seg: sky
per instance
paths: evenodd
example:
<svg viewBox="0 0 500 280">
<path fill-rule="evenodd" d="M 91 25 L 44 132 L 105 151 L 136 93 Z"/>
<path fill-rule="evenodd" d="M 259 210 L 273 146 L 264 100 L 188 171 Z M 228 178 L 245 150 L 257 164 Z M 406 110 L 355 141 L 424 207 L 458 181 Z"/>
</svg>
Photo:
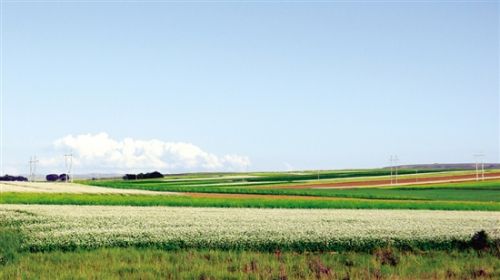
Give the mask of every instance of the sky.
<svg viewBox="0 0 500 280">
<path fill-rule="evenodd" d="M 314 2 L 260 1 L 129 2 L 117 1 L 11 1 L 1 3 L 2 89 L 2 173 L 21 174 L 29 172 L 29 158 L 35 155 L 39 158 L 38 172 L 64 172 L 64 153 L 74 153 L 74 173 L 136 172 L 157 170 L 164 172 L 284 170 L 364 168 L 387 166 L 390 155 L 398 155 L 401 164 L 474 162 L 474 153 L 484 153 L 486 162 L 499 162 L 499 9 L 497 1 L 355 1 L 318 1 Z"/>
</svg>

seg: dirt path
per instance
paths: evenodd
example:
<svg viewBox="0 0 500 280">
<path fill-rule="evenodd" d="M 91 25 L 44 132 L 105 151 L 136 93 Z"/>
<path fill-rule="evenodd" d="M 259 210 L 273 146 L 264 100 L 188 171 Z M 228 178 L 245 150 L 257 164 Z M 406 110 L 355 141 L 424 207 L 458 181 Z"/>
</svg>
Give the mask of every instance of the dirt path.
<svg viewBox="0 0 500 280">
<path fill-rule="evenodd" d="M 391 179 L 385 179 L 383 180 L 357 181 L 349 182 L 330 183 L 318 184 L 305 184 L 282 186 L 270 186 L 264 188 L 276 188 L 297 189 L 320 188 L 349 188 L 366 187 L 391 186 Z M 392 184 L 392 186 L 423 185 L 427 184 L 442 183 L 463 182 L 472 181 L 476 180 L 476 174 L 467 174 L 465 175 L 455 175 L 436 177 L 410 178 L 399 178 L 397 184 Z M 500 179 L 500 171 L 495 173 L 485 173 L 485 180 L 489 180 Z"/>
</svg>

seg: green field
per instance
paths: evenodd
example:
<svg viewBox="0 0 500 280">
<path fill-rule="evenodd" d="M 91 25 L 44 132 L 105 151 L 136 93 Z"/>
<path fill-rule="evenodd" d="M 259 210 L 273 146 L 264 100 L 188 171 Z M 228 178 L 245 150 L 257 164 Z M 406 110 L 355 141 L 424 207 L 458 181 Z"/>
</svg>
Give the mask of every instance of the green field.
<svg viewBox="0 0 500 280">
<path fill-rule="evenodd" d="M 142 206 L 182 206 L 205 207 L 227 207 L 272 208 L 315 208 L 319 209 L 323 208 L 338 209 L 420 209 L 443 210 L 470 210 L 493 211 L 500 211 L 500 203 L 496 202 L 470 201 L 447 201 L 397 200 L 391 199 L 387 200 L 377 199 L 317 199 L 304 197 L 279 199 L 271 198 L 212 198 L 181 196 L 139 195 L 109 194 L 70 194 L 58 193 L 54 194 L 40 193 L 3 193 L 0 197 L 0 204 L 36 204 L 69 205 L 119 205 Z"/>
<path fill-rule="evenodd" d="M 139 188 L 147 184 L 149 188 L 164 187 L 216 187 L 245 186 L 276 185 L 285 185 L 293 183 L 341 182 L 350 181 L 356 181 L 370 179 L 387 179 L 391 171 L 387 169 L 369 169 L 367 170 L 316 171 L 287 172 L 247 173 L 220 173 L 169 175 L 162 179 L 138 180 L 113 180 L 81 181 L 84 183 L 107 186 L 112 182 L 112 186 L 123 188 Z M 416 176 L 416 170 L 410 169 L 404 169 L 397 171 L 401 178 L 416 178 L 424 176 L 438 176 L 442 174 L 460 174 L 466 171 L 460 171 L 434 170 L 420 170 Z"/>
<path fill-rule="evenodd" d="M 402 252 L 395 250 L 382 250 L 369 253 L 316 253 L 298 254 L 290 252 L 276 253 L 245 251 L 195 250 L 167 251 L 152 249 L 125 249 L 113 248 L 89 251 L 33 253 L 20 256 L 16 262 L 7 265 L 0 269 L 0 278 L 5 279 L 171 279 L 388 279 L 397 275 L 399 279 L 466 279 L 483 278 L 496 279 L 500 278 L 500 268 L 498 264 L 498 258 L 491 254 L 480 255 L 471 251 L 461 252 L 457 251 L 447 252 L 440 251 L 430 252 Z"/>
<path fill-rule="evenodd" d="M 254 185 L 250 182 L 230 182 L 226 180 L 240 180 L 245 176 L 253 176 L 254 180 L 259 176 L 255 173 L 238 176 L 233 175 L 210 174 L 203 178 L 199 173 L 194 179 L 192 175 L 177 176 L 173 178 L 168 177 L 162 180 L 139 180 L 135 181 L 113 180 L 94 180 L 82 181 L 83 184 L 121 189 L 133 189 L 172 192 L 183 192 L 215 194 L 237 194 L 232 197 L 192 197 L 188 194 L 179 196 L 155 195 L 97 194 L 33 193 L 3 193 L 0 197 L 0 204 L 49 204 L 104 205 L 159 206 L 232 207 L 271 208 L 338 208 L 361 209 L 415 209 L 500 211 L 500 181 L 469 182 L 437 184 L 414 186 L 402 186 L 372 187 L 344 189 L 294 189 L 279 181 L 269 181 L 271 177 L 281 178 L 284 174 L 272 175 L 266 174 L 262 175 L 266 181 L 259 181 L 258 184 L 263 183 L 267 186 Z M 263 196 L 257 197 L 245 197 L 244 194 L 257 194 Z M 371 175 L 376 172 L 364 172 Z M 343 171 L 342 175 L 348 174 Z M 357 171 L 355 175 L 361 173 Z"/>
<path fill-rule="evenodd" d="M 209 185 L 204 181 L 206 183 L 196 185 L 190 184 L 186 184 L 185 182 L 154 180 L 128 181 L 116 180 L 109 180 L 105 181 L 89 181 L 83 182 L 91 185 L 115 188 L 161 191 L 208 193 L 255 194 L 272 195 L 291 195 L 346 198 L 368 199 L 375 205 L 386 205 L 376 200 L 409 200 L 408 205 L 414 206 L 419 204 L 417 201 L 427 202 L 420 205 L 436 204 L 454 201 L 463 201 L 463 205 L 467 205 L 470 203 L 489 203 L 489 205 L 497 205 L 500 201 L 500 181 L 491 181 L 436 184 L 416 186 L 355 188 L 349 189 L 298 189 L 288 188 L 280 183 L 266 183 L 266 187 L 250 185 L 243 183 L 237 186 L 231 185 L 225 185 L 218 181 Z M 273 187 L 279 184 L 279 188 Z"/>
</svg>

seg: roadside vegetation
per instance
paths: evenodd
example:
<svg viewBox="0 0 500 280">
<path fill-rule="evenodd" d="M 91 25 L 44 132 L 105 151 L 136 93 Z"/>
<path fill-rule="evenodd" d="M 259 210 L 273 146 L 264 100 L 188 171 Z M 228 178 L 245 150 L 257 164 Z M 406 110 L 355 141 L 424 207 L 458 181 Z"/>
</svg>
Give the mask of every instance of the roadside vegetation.
<svg viewBox="0 0 500 280">
<path fill-rule="evenodd" d="M 500 271 L 498 257 L 491 253 L 478 254 L 474 251 L 452 251 L 408 252 L 385 248 L 370 252 L 361 253 L 357 252 L 311 252 L 307 253 L 281 252 L 230 251 L 214 250 L 187 250 L 165 251 L 156 249 L 126 248 L 110 248 L 88 251 L 80 251 L 66 252 L 58 251 L 39 253 L 24 254 L 14 263 L 9 263 L 0 269 L 0 278 L 5 279 L 180 279 L 357 279 L 430 279 L 500 279 Z"/>
<path fill-rule="evenodd" d="M 22 239 L 22 234 L 18 228 L 18 227 L 10 225 L 8 226 L 5 221 L 1 220 L 0 223 L 0 272 L 1 270 L 1 266 L 14 262 L 18 256 L 21 251 Z"/>
</svg>

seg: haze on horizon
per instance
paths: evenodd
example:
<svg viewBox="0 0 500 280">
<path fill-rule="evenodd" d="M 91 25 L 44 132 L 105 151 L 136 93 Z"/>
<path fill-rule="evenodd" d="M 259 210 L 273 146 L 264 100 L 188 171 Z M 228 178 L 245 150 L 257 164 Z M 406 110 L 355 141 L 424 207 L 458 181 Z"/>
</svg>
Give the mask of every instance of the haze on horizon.
<svg viewBox="0 0 500 280">
<path fill-rule="evenodd" d="M 398 154 L 402 164 L 474 162 L 473 153 L 484 152 L 486 162 L 499 162 L 499 7 L 496 1 L 472 2 L 332 2 L 328 3 L 256 2 L 159 3 L 33 2 L 3 1 L 2 6 L 2 81 L 3 174 L 27 173 L 29 156 L 37 155 L 40 160 L 39 172 L 62 172 L 64 165 L 63 153 L 75 153 L 75 173 L 99 172 L 104 173 L 158 170 L 164 172 L 282 170 L 356 168 L 387 166 L 389 155 Z"/>
</svg>

